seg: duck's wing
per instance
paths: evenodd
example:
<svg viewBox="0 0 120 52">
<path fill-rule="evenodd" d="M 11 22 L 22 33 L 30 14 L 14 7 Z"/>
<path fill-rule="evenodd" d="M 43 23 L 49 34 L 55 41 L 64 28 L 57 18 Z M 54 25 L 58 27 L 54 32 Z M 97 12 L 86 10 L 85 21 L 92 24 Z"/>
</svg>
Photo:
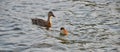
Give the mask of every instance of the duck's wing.
<svg viewBox="0 0 120 52">
<path fill-rule="evenodd" d="M 35 19 L 31 19 L 33 24 L 46 27 L 47 25 L 47 21 L 46 21 L 42 19 L 34 18 Z"/>
</svg>

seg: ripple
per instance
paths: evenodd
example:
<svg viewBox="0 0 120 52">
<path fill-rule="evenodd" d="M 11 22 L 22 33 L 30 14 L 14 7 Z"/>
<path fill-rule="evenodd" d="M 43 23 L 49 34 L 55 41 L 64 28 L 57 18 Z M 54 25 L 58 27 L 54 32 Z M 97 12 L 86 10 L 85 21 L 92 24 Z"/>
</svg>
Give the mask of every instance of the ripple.
<svg viewBox="0 0 120 52">
<path fill-rule="evenodd" d="M 18 26 L 20 25 L 15 23 L 13 24 L 9 24 L 8 28 L 9 27 L 13 27 Z"/>
<path fill-rule="evenodd" d="M 19 8 L 25 8 L 27 6 L 21 6 L 15 5 L 17 6 L 12 6 L 16 8 L 16 7 Z"/>
<path fill-rule="evenodd" d="M 20 4 L 25 5 L 33 5 L 34 3 L 23 2 Z M 38 4 L 40 3 L 35 3 Z"/>
<path fill-rule="evenodd" d="M 58 46 L 54 46 L 53 48 L 52 46 L 52 49 L 57 50 L 61 50 L 66 51 L 66 48 Z"/>
<path fill-rule="evenodd" d="M 9 34 L 0 34 L 0 36 L 11 35 Z"/>
<path fill-rule="evenodd" d="M 73 44 L 78 43 L 82 44 L 91 43 L 98 43 L 98 42 L 85 40 L 66 40 L 68 41 L 63 41 L 59 43 L 66 44 Z"/>
<path fill-rule="evenodd" d="M 6 43 L 3 45 L 15 45 L 17 43 Z"/>
<path fill-rule="evenodd" d="M 120 8 L 116 8 L 116 9 L 120 14 Z"/>
<path fill-rule="evenodd" d="M 26 44 L 18 44 L 18 46 L 29 46 Z"/>
<path fill-rule="evenodd" d="M 0 48 L 0 52 L 13 52 L 13 50 L 11 49 L 3 49 L 1 50 Z"/>
<path fill-rule="evenodd" d="M 1 29 L 0 32 L 6 32 L 12 30 L 10 29 Z"/>
<path fill-rule="evenodd" d="M 48 48 L 53 46 L 53 45 L 45 43 L 41 43 L 43 44 L 33 44 L 32 47 L 37 48 Z"/>
<path fill-rule="evenodd" d="M 17 27 L 15 28 L 11 29 L 13 30 L 23 30 L 21 28 Z"/>
<path fill-rule="evenodd" d="M 15 34 L 21 34 L 22 35 L 27 33 L 24 32 L 19 32 Z"/>
</svg>

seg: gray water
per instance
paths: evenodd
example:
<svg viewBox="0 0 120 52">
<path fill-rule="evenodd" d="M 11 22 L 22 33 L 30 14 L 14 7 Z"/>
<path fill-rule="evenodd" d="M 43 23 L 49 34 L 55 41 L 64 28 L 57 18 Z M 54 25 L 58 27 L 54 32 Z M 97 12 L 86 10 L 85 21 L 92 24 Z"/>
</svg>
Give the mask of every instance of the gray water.
<svg viewBox="0 0 120 52">
<path fill-rule="evenodd" d="M 0 52 L 120 52 L 120 0 L 0 0 Z M 49 31 L 42 27 L 42 28 L 36 25 L 33 25 L 31 22 L 31 18 L 34 18 L 47 19 L 47 14 L 49 11 L 53 11 L 53 12 L 56 17 L 54 18 L 52 18 L 53 25 L 51 29 Z M 64 27 L 69 31 L 69 35 L 64 37 L 60 37 L 59 35 L 59 31 L 60 27 Z"/>
</svg>

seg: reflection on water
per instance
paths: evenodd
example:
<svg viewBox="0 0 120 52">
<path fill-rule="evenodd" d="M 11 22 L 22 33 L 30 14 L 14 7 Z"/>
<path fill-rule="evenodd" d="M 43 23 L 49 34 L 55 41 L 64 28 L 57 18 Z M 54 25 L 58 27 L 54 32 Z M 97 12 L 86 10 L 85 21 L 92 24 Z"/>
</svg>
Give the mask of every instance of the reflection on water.
<svg viewBox="0 0 120 52">
<path fill-rule="evenodd" d="M 4 0 L 0 0 L 0 52 L 43 52 L 49 52 L 47 51 L 54 52 L 97 52 L 119 52 L 120 50 L 120 13 L 120 1 L 118 0 L 51 0 L 53 1 L 45 0 Z M 47 15 L 48 11 L 53 11 L 54 15 L 55 13 L 56 18 L 52 18 L 53 25 L 51 29 L 49 31 L 44 28 L 34 25 L 31 22 L 31 18 L 36 18 L 47 19 Z M 59 31 L 60 27 L 64 27 L 69 31 L 69 35 L 65 37 L 60 37 L 59 35 Z"/>
</svg>

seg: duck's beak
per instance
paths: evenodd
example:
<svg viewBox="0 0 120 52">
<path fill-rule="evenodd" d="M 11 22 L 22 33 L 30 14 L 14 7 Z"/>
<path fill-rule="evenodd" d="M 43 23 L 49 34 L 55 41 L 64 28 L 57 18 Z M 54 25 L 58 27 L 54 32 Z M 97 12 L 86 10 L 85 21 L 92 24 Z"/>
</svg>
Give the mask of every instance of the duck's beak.
<svg viewBox="0 0 120 52">
<path fill-rule="evenodd" d="M 54 13 L 52 16 L 55 17 Z"/>
</svg>

